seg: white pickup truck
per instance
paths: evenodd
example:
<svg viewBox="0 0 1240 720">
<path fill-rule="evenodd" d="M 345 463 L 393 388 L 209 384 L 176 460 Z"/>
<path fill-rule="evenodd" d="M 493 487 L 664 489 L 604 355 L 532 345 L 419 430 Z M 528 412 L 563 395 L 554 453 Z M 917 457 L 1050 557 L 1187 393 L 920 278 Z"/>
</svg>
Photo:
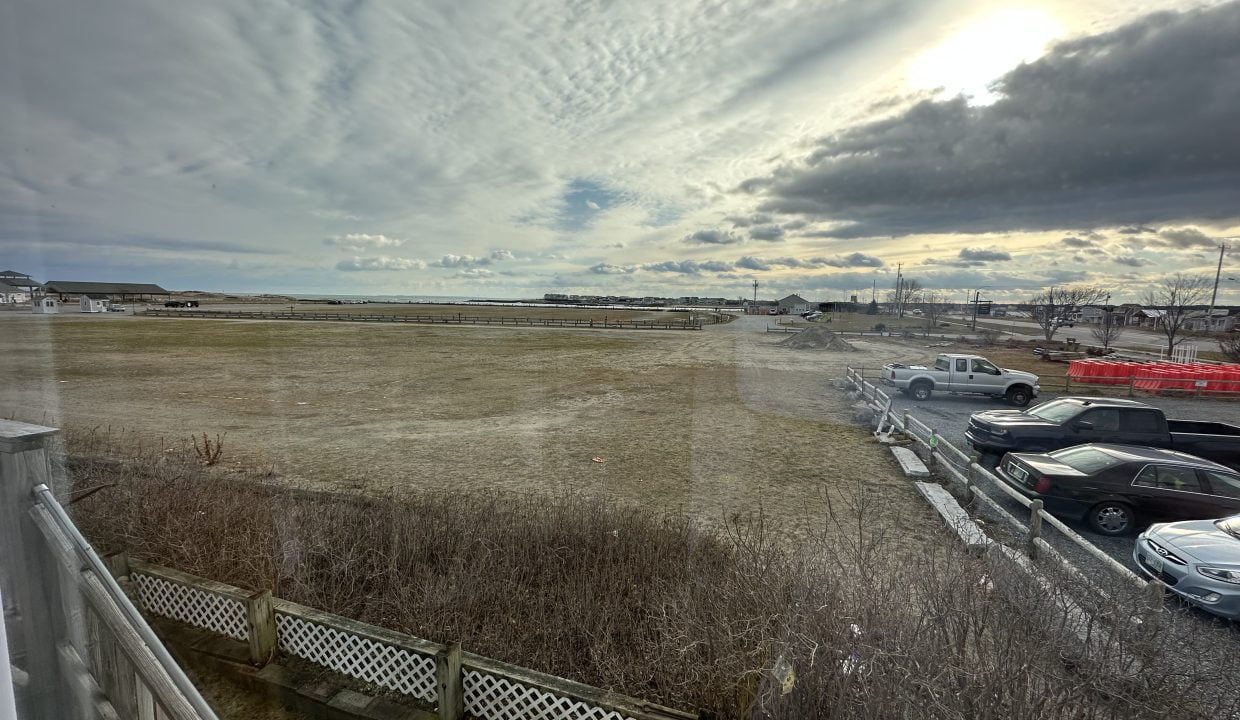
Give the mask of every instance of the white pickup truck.
<svg viewBox="0 0 1240 720">
<path fill-rule="evenodd" d="M 1031 373 L 1000 368 L 981 356 L 957 354 L 940 354 L 936 359 L 933 368 L 922 366 L 908 366 L 896 363 L 887 364 L 882 368 L 881 383 L 895 387 L 916 400 L 927 400 L 935 390 L 956 393 L 973 393 L 1005 398 L 1010 404 L 1020 407 L 1026 406 L 1039 392 L 1039 377 Z"/>
</svg>

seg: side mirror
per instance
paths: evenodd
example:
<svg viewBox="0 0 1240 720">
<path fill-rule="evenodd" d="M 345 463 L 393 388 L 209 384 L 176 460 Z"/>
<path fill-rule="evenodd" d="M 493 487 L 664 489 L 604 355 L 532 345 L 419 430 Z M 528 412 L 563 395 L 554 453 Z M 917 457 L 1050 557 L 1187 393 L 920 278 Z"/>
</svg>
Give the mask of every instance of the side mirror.
<svg viewBox="0 0 1240 720">
<path fill-rule="evenodd" d="M 1090 421 L 1079 421 L 1073 424 L 1076 431 L 1083 431 L 1092 430 L 1094 427 L 1094 423 Z"/>
</svg>

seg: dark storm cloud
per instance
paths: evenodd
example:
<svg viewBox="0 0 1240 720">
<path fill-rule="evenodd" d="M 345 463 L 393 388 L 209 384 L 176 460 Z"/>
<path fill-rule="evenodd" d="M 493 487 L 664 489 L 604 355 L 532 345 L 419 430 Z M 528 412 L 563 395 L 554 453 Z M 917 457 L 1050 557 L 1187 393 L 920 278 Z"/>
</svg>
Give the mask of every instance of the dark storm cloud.
<svg viewBox="0 0 1240 720">
<path fill-rule="evenodd" d="M 1144 258 L 1136 256 L 1119 256 L 1112 259 L 1117 264 L 1132 267 L 1140 267 L 1154 264 L 1153 262 Z"/>
<path fill-rule="evenodd" d="M 683 261 L 667 261 L 642 265 L 641 269 L 649 271 L 685 274 L 698 274 L 702 272 L 725 272 L 733 269 L 732 264 L 716 261 L 701 261 L 685 260 Z"/>
<path fill-rule="evenodd" d="M 754 214 L 749 216 L 730 216 L 723 218 L 727 221 L 731 222 L 734 228 L 744 228 L 771 223 L 773 219 L 770 215 L 762 214 Z"/>
<path fill-rule="evenodd" d="M 1158 233 L 1158 240 L 1151 243 L 1178 248 L 1209 247 L 1215 247 L 1215 241 L 1196 228 L 1182 228 L 1178 229 L 1167 229 Z"/>
<path fill-rule="evenodd" d="M 991 106 L 971 107 L 963 98 L 921 102 L 896 117 L 857 126 L 822 141 L 804 162 L 785 166 L 769 176 L 743 182 L 740 189 L 760 196 L 758 211 L 851 221 L 855 224 L 825 233 L 837 237 L 896 235 L 937 230 L 966 232 L 1127 224 L 1133 233 L 1146 233 L 1145 223 L 1182 219 L 1226 219 L 1240 215 L 1235 199 L 1240 189 L 1240 142 L 1234 141 L 1240 111 L 1240 2 L 1180 14 L 1158 13 L 1111 32 L 1062 43 L 1043 58 L 1007 73 L 995 87 L 1002 97 Z"/>
<path fill-rule="evenodd" d="M 1075 236 L 1069 236 L 1061 239 L 1060 242 L 1069 247 L 1078 248 L 1091 246 L 1094 244 L 1093 240 Z"/>
<path fill-rule="evenodd" d="M 632 266 L 621 266 L 605 263 L 599 263 L 589 268 L 589 271 L 594 274 L 606 275 L 617 274 L 630 274 L 636 271 L 636 268 Z"/>
<path fill-rule="evenodd" d="M 683 241 L 689 244 L 708 244 L 719 245 L 738 244 L 743 242 L 743 238 L 730 232 L 712 229 L 713 230 L 699 230 L 685 237 Z"/>
<path fill-rule="evenodd" d="M 778 225 L 766 225 L 752 228 L 749 232 L 749 235 L 752 240 L 771 242 L 782 240 L 785 233 L 784 229 Z"/>
<path fill-rule="evenodd" d="M 993 262 L 1006 262 L 1012 259 L 1011 254 L 1005 251 L 982 248 L 964 248 L 959 251 L 957 258 L 951 259 L 927 258 L 924 263 L 930 265 L 943 265 L 957 267 L 977 267 Z"/>
</svg>

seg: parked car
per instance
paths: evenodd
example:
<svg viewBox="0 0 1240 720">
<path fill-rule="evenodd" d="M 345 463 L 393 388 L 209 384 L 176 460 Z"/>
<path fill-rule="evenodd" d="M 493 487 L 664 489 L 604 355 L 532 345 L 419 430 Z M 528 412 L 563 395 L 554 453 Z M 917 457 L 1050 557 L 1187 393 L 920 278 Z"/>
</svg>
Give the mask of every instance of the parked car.
<svg viewBox="0 0 1240 720">
<path fill-rule="evenodd" d="M 1220 422 L 1167 419 L 1161 409 L 1136 400 L 1086 397 L 1062 397 L 1023 411 L 1001 410 L 973 413 L 965 434 L 968 441 L 982 456 L 981 463 L 992 467 L 1006 452 L 1043 452 L 1088 443 L 1127 444 L 1178 450 L 1240 470 L 1240 427 Z"/>
<path fill-rule="evenodd" d="M 957 354 L 939 354 L 933 368 L 890 363 L 883 367 L 880 380 L 884 384 L 893 386 L 918 401 L 929 399 L 934 391 L 982 394 L 1005 398 L 1010 403 L 1019 407 L 1027 405 L 1040 391 L 1038 376 L 1031 373 L 1000 368 L 981 356 Z"/>
<path fill-rule="evenodd" d="M 1042 500 L 1044 509 L 1054 514 L 1083 520 L 1096 532 L 1111 537 L 1133 531 L 1142 519 L 1182 520 L 1212 518 L 1240 512 L 1240 474 L 1225 466 L 1185 453 L 1172 450 L 1123 445 L 1087 444 L 1048 453 L 1008 453 L 996 469 L 996 476 L 1026 497 Z"/>
<path fill-rule="evenodd" d="M 108 305 L 108 312 L 125 312 L 129 309 L 125 306 L 121 305 Z"/>
<path fill-rule="evenodd" d="M 1152 525 L 1138 537 L 1132 554 L 1139 568 L 1147 575 L 1161 580 L 1176 594 L 1208 612 L 1234 620 L 1240 620 L 1240 514 L 1215 520 L 1201 520 Z"/>
</svg>

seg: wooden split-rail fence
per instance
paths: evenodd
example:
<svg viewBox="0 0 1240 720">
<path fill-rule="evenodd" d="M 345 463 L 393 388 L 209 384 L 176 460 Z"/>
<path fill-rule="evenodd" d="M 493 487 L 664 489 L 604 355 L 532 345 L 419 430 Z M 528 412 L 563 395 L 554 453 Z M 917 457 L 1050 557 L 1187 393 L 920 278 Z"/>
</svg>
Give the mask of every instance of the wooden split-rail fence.
<svg viewBox="0 0 1240 720">
<path fill-rule="evenodd" d="M 554 318 L 487 316 L 470 316 L 462 313 L 450 314 L 422 315 L 278 311 L 186 310 L 150 309 L 141 314 L 152 317 L 271 320 L 325 321 L 457 325 L 484 325 L 491 326 L 647 330 L 701 330 L 704 323 L 699 319 L 671 320 L 642 320 L 605 318 Z"/>
</svg>

